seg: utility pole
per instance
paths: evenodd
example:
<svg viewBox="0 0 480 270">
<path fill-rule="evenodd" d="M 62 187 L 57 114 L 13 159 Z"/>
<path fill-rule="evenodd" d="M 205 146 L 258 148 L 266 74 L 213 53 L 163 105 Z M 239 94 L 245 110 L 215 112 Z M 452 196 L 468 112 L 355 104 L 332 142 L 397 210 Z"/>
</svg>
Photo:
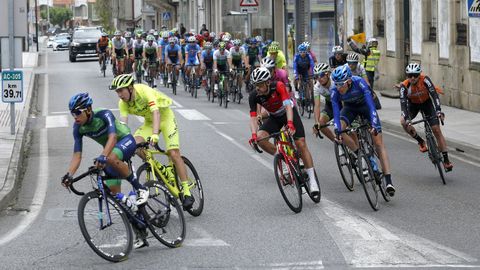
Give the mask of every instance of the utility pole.
<svg viewBox="0 0 480 270">
<path fill-rule="evenodd" d="M 47 34 L 50 27 L 50 21 L 49 6 L 50 0 L 47 0 L 47 20 L 48 24 L 47 29 Z"/>
<path fill-rule="evenodd" d="M 8 11 L 8 19 L 9 27 L 8 25 L 9 33 L 9 67 L 10 71 L 13 71 L 15 66 L 15 53 L 14 30 L 15 32 L 14 25 L 14 0 L 9 0 Z M 15 133 L 15 103 L 11 101 L 10 106 L 10 112 L 11 130 L 11 134 L 14 135 Z M 38 36 L 37 38 L 37 44 L 38 42 Z"/>
<path fill-rule="evenodd" d="M 36 27 L 35 25 L 36 37 L 37 40 L 36 45 L 36 49 L 38 53 L 39 49 L 39 44 L 38 27 L 38 0 L 35 0 L 35 23 Z"/>
</svg>

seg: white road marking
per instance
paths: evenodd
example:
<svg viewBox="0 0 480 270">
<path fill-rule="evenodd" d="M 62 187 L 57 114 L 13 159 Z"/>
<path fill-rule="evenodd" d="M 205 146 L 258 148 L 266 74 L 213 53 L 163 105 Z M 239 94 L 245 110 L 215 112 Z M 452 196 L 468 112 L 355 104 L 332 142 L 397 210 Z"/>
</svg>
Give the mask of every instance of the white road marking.
<svg viewBox="0 0 480 270">
<path fill-rule="evenodd" d="M 323 198 L 319 209 L 316 213 L 320 220 L 328 222 L 323 222 L 325 227 L 333 238 L 344 257 L 347 265 L 359 268 L 394 267 L 398 267 L 401 265 L 404 267 L 433 267 L 437 266 L 448 267 L 457 267 L 457 265 L 466 265 L 477 261 L 478 260 L 466 254 L 444 246 L 437 243 L 380 222 L 371 217 L 353 213 L 337 204 Z"/>
<path fill-rule="evenodd" d="M 48 130 L 45 128 L 40 130 L 39 152 L 40 164 L 38 174 L 36 178 L 38 181 L 31 204 L 29 208 L 29 212 L 25 214 L 23 219 L 18 223 L 14 229 L 2 237 L 0 239 L 0 246 L 4 245 L 17 237 L 21 234 L 32 224 L 39 214 L 43 205 L 46 195 L 49 177 L 49 172 L 48 168 L 49 162 Z M 48 74 L 46 74 L 45 79 L 43 109 L 43 116 L 48 115 L 48 100 L 49 96 L 48 89 Z M 48 53 L 47 55 L 47 64 L 48 62 Z"/>
<path fill-rule="evenodd" d="M 70 111 L 59 111 L 55 112 L 51 112 L 50 114 L 55 114 L 53 115 L 58 114 L 70 114 Z M 109 109 L 107 110 L 114 111 L 119 111 L 119 109 L 117 108 L 112 108 L 114 109 Z"/>
<path fill-rule="evenodd" d="M 193 109 L 177 109 L 176 112 L 180 113 L 185 119 L 190 120 L 212 120 L 206 116 L 198 111 Z"/>
<path fill-rule="evenodd" d="M 185 239 L 184 246 L 193 246 L 197 247 L 214 246 L 231 246 L 224 241 L 220 239 L 214 239 L 208 232 L 201 228 L 196 226 L 191 226 L 191 227 L 196 233 L 200 235 L 200 238 L 196 238 L 190 239 L 189 238 Z"/>
<path fill-rule="evenodd" d="M 69 124 L 68 119 L 66 115 L 55 115 L 53 116 L 46 116 L 46 119 L 45 128 L 52 128 L 69 127 Z"/>
<path fill-rule="evenodd" d="M 172 99 L 173 104 L 175 104 L 175 106 L 179 108 L 183 108 L 183 106 L 179 103 L 176 101 Z"/>
<path fill-rule="evenodd" d="M 266 267 L 270 267 L 274 269 L 324 269 L 324 267 L 322 261 L 320 260 L 321 261 L 301 262 L 281 263 L 273 263 L 262 265 L 262 266 Z"/>
</svg>

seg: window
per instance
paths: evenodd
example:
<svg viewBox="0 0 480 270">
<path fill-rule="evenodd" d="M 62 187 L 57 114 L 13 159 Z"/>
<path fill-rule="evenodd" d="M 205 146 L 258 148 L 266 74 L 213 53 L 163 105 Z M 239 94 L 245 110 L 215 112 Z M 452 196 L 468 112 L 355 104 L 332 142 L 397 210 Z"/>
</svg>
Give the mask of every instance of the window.
<svg viewBox="0 0 480 270">
<path fill-rule="evenodd" d="M 465 10 L 466 4 L 465 0 L 456 0 L 455 3 L 455 7 L 456 29 L 456 45 L 461 45 L 466 46 L 468 37 L 467 39 L 468 34 L 467 29 L 467 20 L 468 22 L 467 11 Z"/>
<path fill-rule="evenodd" d="M 425 41 L 437 42 L 437 0 L 428 0 L 424 2 L 423 1 L 424 8 L 423 6 L 424 16 L 425 14 L 424 19 L 425 24 L 424 33 Z"/>
<path fill-rule="evenodd" d="M 373 0 L 374 14 L 373 13 L 374 23 L 374 36 L 383 37 L 384 37 L 385 33 L 385 1 L 379 0 Z"/>
<path fill-rule="evenodd" d="M 355 34 L 359 33 L 364 32 L 364 1 L 354 1 L 354 22 L 353 31 Z"/>
</svg>

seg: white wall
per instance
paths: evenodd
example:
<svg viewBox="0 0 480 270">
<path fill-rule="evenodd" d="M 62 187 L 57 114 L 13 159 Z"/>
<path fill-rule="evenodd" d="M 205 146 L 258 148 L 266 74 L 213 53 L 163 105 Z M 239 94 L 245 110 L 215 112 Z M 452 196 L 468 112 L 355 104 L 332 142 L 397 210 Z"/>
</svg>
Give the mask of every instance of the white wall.
<svg viewBox="0 0 480 270">
<path fill-rule="evenodd" d="M 411 35 L 411 53 L 420 55 L 422 52 L 423 33 L 422 20 L 422 0 L 411 0 L 410 13 L 411 23 L 411 27 L 410 31 Z"/>
<path fill-rule="evenodd" d="M 396 0 L 390 0 L 386 5 L 386 12 L 385 16 L 386 24 L 385 30 L 387 46 L 387 51 L 396 51 L 396 21 L 395 23 L 396 17 L 396 11 L 395 9 L 397 5 Z"/>
<path fill-rule="evenodd" d="M 469 44 L 470 48 L 471 62 L 473 62 L 480 63 L 480 18 L 471 17 L 470 19 L 469 17 Z"/>
<path fill-rule="evenodd" d="M 366 37 L 367 39 L 373 37 L 373 0 L 365 0 L 364 6 L 365 8 L 365 16 L 364 20 Z"/>
<path fill-rule="evenodd" d="M 447 59 L 449 58 L 450 34 L 450 13 L 449 0 L 438 0 L 438 29 L 437 34 L 438 32 L 439 50 L 439 57 Z"/>
<path fill-rule="evenodd" d="M 346 35 L 349 36 L 354 34 L 353 29 L 355 28 L 354 23 L 354 19 L 355 14 L 354 10 L 354 5 L 353 1 L 355 0 L 348 0 L 345 7 L 347 12 L 346 29 Z"/>
</svg>

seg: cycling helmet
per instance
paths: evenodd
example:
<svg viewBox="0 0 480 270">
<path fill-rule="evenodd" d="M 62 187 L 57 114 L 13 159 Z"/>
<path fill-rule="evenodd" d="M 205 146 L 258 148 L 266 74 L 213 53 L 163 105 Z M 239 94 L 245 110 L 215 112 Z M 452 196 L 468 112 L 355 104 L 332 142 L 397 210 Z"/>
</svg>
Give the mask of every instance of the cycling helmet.
<svg viewBox="0 0 480 270">
<path fill-rule="evenodd" d="M 108 37 L 108 34 L 104 32 L 102 32 L 101 36 L 104 37 Z"/>
<path fill-rule="evenodd" d="M 149 30 L 148 34 L 154 35 L 154 33 L 158 32 L 153 29 L 150 30 Z M 158 36 L 158 33 L 157 34 Z"/>
<path fill-rule="evenodd" d="M 273 41 L 272 40 L 271 45 L 277 45 L 275 46 L 280 47 L 280 43 L 277 41 Z"/>
<path fill-rule="evenodd" d="M 418 63 L 413 62 L 409 64 L 408 64 L 405 70 L 407 74 L 420 74 L 422 70 L 421 67 L 422 66 Z"/>
<path fill-rule="evenodd" d="M 336 54 L 339 53 L 343 53 L 343 48 L 340 46 L 334 46 L 332 49 L 332 53 Z"/>
<path fill-rule="evenodd" d="M 273 41 L 272 43 L 269 47 L 268 49 L 268 53 L 276 53 L 280 50 L 279 49 L 278 45 L 274 44 L 273 45 Z"/>
<path fill-rule="evenodd" d="M 131 38 L 131 32 L 126 32 L 124 36 L 126 38 Z"/>
<path fill-rule="evenodd" d="M 307 46 L 306 48 L 305 43 L 304 45 L 303 43 L 298 46 L 298 51 L 299 53 L 306 52 L 307 52 Z"/>
<path fill-rule="evenodd" d="M 176 43 L 176 38 L 175 37 L 171 37 L 168 39 L 169 43 Z"/>
<path fill-rule="evenodd" d="M 359 59 L 359 58 L 358 54 L 354 53 L 349 53 L 351 54 L 348 54 L 346 59 L 348 63 L 358 63 Z"/>
<path fill-rule="evenodd" d="M 188 37 L 188 38 L 187 42 L 191 43 L 195 43 L 196 41 L 196 40 L 195 36 L 192 36 Z"/>
<path fill-rule="evenodd" d="M 152 35 L 148 35 L 146 39 L 148 41 L 155 41 L 155 37 Z"/>
<path fill-rule="evenodd" d="M 225 34 L 224 36 L 223 34 L 222 41 L 227 42 L 230 40 L 230 36 Z"/>
<path fill-rule="evenodd" d="M 169 32 L 167 31 L 163 31 L 161 35 L 162 38 L 164 39 L 169 37 Z"/>
<path fill-rule="evenodd" d="M 255 38 L 251 38 L 250 40 L 250 44 L 252 45 L 256 45 L 258 43 L 256 39 Z"/>
<path fill-rule="evenodd" d="M 122 35 L 121 31 L 117 30 L 116 30 L 114 34 L 116 36 L 121 36 Z"/>
<path fill-rule="evenodd" d="M 319 63 L 315 65 L 314 68 L 313 73 L 314 71 L 314 75 L 318 75 L 323 72 L 329 72 L 330 70 L 330 66 L 326 63 Z"/>
<path fill-rule="evenodd" d="M 214 32 L 210 32 L 209 36 L 211 37 L 209 38 L 215 38 L 216 37 L 216 33 Z"/>
<path fill-rule="evenodd" d="M 91 98 L 88 93 L 80 93 L 75 95 L 70 99 L 69 104 L 69 109 L 70 111 L 82 109 L 85 109 L 92 105 L 93 101 Z"/>
<path fill-rule="evenodd" d="M 225 49 L 226 45 L 226 43 L 224 42 L 220 42 L 219 45 L 219 49 Z"/>
<path fill-rule="evenodd" d="M 367 42 L 367 47 L 374 47 L 378 46 L 378 40 L 375 38 L 369 38 Z"/>
<path fill-rule="evenodd" d="M 255 38 L 257 42 L 261 43 L 262 41 L 263 43 L 263 37 L 261 36 L 256 36 Z"/>
<path fill-rule="evenodd" d="M 275 67 L 275 61 L 269 57 L 266 57 L 261 60 L 260 65 L 262 67 L 266 67 L 264 68 L 270 69 Z"/>
<path fill-rule="evenodd" d="M 303 42 L 302 44 L 306 46 L 307 49 L 311 48 L 310 47 L 310 43 L 307 41 Z"/>
<path fill-rule="evenodd" d="M 159 33 L 157 31 L 153 31 L 155 32 L 151 35 L 155 36 L 159 36 Z"/>
<path fill-rule="evenodd" d="M 332 76 L 332 78 L 335 83 L 339 83 L 344 82 L 352 77 L 351 69 L 347 66 L 349 65 L 343 65 L 338 67 L 333 71 Z"/>
<path fill-rule="evenodd" d="M 256 84 L 268 81 L 269 80 L 271 75 L 269 70 L 265 67 L 259 67 L 253 71 L 251 76 L 251 80 L 253 84 Z"/>
<path fill-rule="evenodd" d="M 136 38 L 142 38 L 142 33 L 137 33 L 136 36 Z"/>
<path fill-rule="evenodd" d="M 207 42 L 204 44 L 204 48 L 206 49 L 210 49 L 209 50 L 213 48 L 213 46 L 211 42 Z"/>
<path fill-rule="evenodd" d="M 121 74 L 123 75 L 119 75 L 113 79 L 112 84 L 111 82 L 110 90 L 115 90 L 128 87 L 134 83 L 134 77 L 130 74 Z"/>
<path fill-rule="evenodd" d="M 239 39 L 235 39 L 234 41 L 233 39 L 233 45 L 236 46 L 240 46 L 241 45 L 241 41 Z"/>
</svg>

